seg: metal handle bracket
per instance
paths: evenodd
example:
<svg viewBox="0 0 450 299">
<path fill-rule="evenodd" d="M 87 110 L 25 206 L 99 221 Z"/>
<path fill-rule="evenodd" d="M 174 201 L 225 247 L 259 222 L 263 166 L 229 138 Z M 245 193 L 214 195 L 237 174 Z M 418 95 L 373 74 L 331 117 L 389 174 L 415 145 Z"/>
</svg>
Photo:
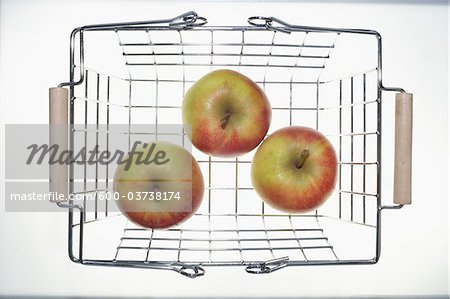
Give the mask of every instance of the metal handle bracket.
<svg viewBox="0 0 450 299">
<path fill-rule="evenodd" d="M 248 265 L 245 270 L 249 273 L 254 274 L 261 274 L 270 273 L 285 267 L 288 265 L 289 257 L 285 256 L 287 257 L 283 257 L 270 260 L 260 263 L 256 263 Z"/>
<path fill-rule="evenodd" d="M 205 270 L 201 267 L 197 265 L 192 265 L 180 263 L 180 264 L 173 265 L 172 270 L 177 272 L 189 278 L 194 278 L 205 275 Z"/>
</svg>

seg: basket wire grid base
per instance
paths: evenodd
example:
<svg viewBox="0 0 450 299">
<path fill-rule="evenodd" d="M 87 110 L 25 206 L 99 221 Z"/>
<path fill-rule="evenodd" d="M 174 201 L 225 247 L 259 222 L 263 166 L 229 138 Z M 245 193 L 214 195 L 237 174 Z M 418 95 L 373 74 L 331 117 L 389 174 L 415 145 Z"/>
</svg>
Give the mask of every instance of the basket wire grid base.
<svg viewBox="0 0 450 299">
<path fill-rule="evenodd" d="M 234 159 L 221 159 L 207 156 L 194 150 L 194 157 L 198 160 L 205 178 L 205 199 L 198 213 L 179 227 L 162 231 L 142 229 L 128 223 L 120 236 L 115 235 L 116 244 L 108 259 L 89 257 L 87 247 L 97 245 L 87 237 L 94 229 L 95 223 L 108 222 L 115 218 L 106 204 L 95 201 L 95 208 L 85 205 L 69 211 L 69 249 L 72 260 L 86 264 L 171 269 L 194 278 L 204 273 L 198 266 L 245 265 L 250 273 L 266 273 L 290 265 L 339 264 L 367 264 L 376 262 L 379 256 L 380 166 L 381 116 L 381 83 L 379 59 L 381 49 L 376 44 L 370 56 L 375 56 L 375 65 L 367 65 L 356 74 L 346 72 L 334 80 L 323 80 L 322 76 L 342 35 L 353 33 L 293 30 L 289 41 L 284 40 L 288 34 L 269 28 L 251 27 L 196 27 L 189 30 L 161 26 L 141 28 L 125 27 L 114 30 L 105 28 L 82 33 L 109 33 L 116 36 L 129 78 L 108 74 L 85 66 L 83 61 L 76 67 L 72 60 L 71 78 L 72 82 L 77 68 L 81 70 L 82 84 L 71 87 L 71 123 L 92 124 L 134 123 L 141 120 L 139 110 L 157 126 L 181 115 L 181 101 L 185 92 L 201 74 L 224 67 L 237 70 L 249 76 L 264 89 L 272 101 L 273 121 L 269 134 L 282 126 L 298 124 L 316 128 L 328 137 L 336 149 L 339 161 L 337 189 L 326 204 L 317 211 L 304 215 L 289 215 L 273 210 L 256 197 L 251 184 L 242 184 L 242 173 L 247 176 L 253 153 Z M 72 182 L 71 194 L 98 194 L 111 191 L 112 181 L 110 176 L 115 170 L 97 163 L 93 169 L 95 179 L 89 179 L 89 167 L 85 165 L 79 191 Z M 361 235 L 371 241 L 363 253 L 349 258 L 339 258 L 336 245 L 342 253 L 352 240 L 345 238 L 346 233 L 351 239 Z M 330 237 L 321 224 L 326 219 L 345 224 L 342 232 L 330 230 Z M 220 185 L 213 175 L 223 172 L 229 177 L 230 184 Z M 166 102 L 166 91 L 174 87 L 178 96 L 176 101 Z M 200 33 L 206 40 L 187 39 L 187 34 Z M 153 92 L 144 101 L 135 94 L 146 93 L 144 86 Z M 256 203 L 252 208 L 243 208 L 243 200 Z M 228 197 L 227 205 L 221 206 L 217 197 Z M 230 38 L 230 32 L 236 38 L 232 41 L 218 38 L 222 34 Z M 88 43 L 81 40 L 79 51 L 84 52 Z M 142 133 L 128 131 L 129 140 Z M 257 43 L 248 37 L 256 33 L 255 38 L 265 40 Z M 104 137 L 98 132 L 92 132 L 98 140 Z M 372 33 L 367 33 L 366 39 L 375 40 Z M 355 227 L 362 228 L 361 232 L 352 234 Z M 106 173 L 106 180 L 100 178 L 100 173 Z M 303 95 L 304 103 L 298 101 L 299 95 Z M 106 149 L 108 145 L 109 131 L 106 135 Z M 121 95 L 117 91 L 121 88 L 125 91 Z M 186 274 L 186 269 L 194 271 Z"/>
<path fill-rule="evenodd" d="M 127 256 L 125 250 L 143 250 L 145 254 L 145 262 L 160 260 L 164 255 L 152 255 L 153 252 L 162 251 L 172 251 L 164 257 L 169 260 L 192 264 L 201 261 L 205 263 L 240 264 L 246 264 L 250 262 L 258 262 L 283 257 L 279 255 L 280 250 L 285 253 L 289 252 L 291 256 L 298 256 L 299 260 L 309 261 L 306 252 L 316 249 L 328 250 L 329 259 L 339 260 L 328 242 L 328 238 L 324 236 L 316 217 L 312 216 L 309 221 L 303 221 L 302 225 L 293 224 L 292 217 L 284 216 L 291 227 L 281 228 L 268 227 L 265 220 L 272 217 L 263 215 L 240 216 L 236 215 L 222 216 L 197 215 L 198 218 L 208 218 L 209 225 L 217 223 L 223 224 L 218 228 L 202 229 L 191 228 L 193 226 L 171 229 L 167 232 L 151 231 L 133 227 L 124 229 L 124 234 L 117 249 L 115 260 L 119 260 L 121 256 Z M 255 228 L 244 228 L 238 224 L 246 222 Z M 262 221 L 259 226 L 256 221 L 249 218 L 256 217 Z M 257 256 L 251 251 L 261 251 Z M 292 250 L 296 250 L 298 254 L 293 254 Z M 140 242 L 141 246 L 137 246 Z"/>
</svg>

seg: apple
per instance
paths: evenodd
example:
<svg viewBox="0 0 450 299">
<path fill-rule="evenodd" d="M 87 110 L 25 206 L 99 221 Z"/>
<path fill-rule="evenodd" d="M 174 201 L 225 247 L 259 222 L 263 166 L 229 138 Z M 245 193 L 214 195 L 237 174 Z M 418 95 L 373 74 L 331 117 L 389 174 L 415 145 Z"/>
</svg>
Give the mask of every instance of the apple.
<svg viewBox="0 0 450 299">
<path fill-rule="evenodd" d="M 146 228 L 163 229 L 179 224 L 193 215 L 200 205 L 203 197 L 204 183 L 201 171 L 196 161 L 188 151 L 180 146 L 168 142 L 159 141 L 151 143 L 146 143 L 136 146 L 128 155 L 125 163 L 119 164 L 115 172 L 113 184 L 113 190 L 117 205 L 124 215 L 134 223 Z"/>
<path fill-rule="evenodd" d="M 252 183 L 255 190 L 263 200 L 273 208 L 289 213 L 304 213 L 316 209 L 325 202 L 335 188 L 337 173 L 337 159 L 333 145 L 319 132 L 311 128 L 296 126 L 281 128 L 272 134 L 258 147 L 252 161 L 251 172 Z"/>
<path fill-rule="evenodd" d="M 211 72 L 199 79 L 186 93 L 182 105 L 182 112 L 183 124 L 188 128 L 186 132 L 192 143 L 199 150 L 209 155 L 223 157 L 235 157 L 251 151 L 263 140 L 269 128 L 271 120 L 271 106 L 266 96 L 260 87 L 250 79 L 236 71 L 223 69 Z"/>
</svg>

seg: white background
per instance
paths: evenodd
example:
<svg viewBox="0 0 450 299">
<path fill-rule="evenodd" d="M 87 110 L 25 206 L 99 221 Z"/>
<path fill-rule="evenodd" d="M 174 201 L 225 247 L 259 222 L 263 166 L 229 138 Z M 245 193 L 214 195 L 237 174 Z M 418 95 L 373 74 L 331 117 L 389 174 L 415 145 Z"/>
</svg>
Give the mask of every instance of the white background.
<svg viewBox="0 0 450 299">
<path fill-rule="evenodd" d="M 414 143 L 413 205 L 398 211 L 383 211 L 382 256 L 377 265 L 352 267 L 348 266 L 287 268 L 269 275 L 257 276 L 246 274 L 243 268 L 208 268 L 205 277 L 192 280 L 172 272 L 92 267 L 83 266 L 70 262 L 67 256 L 66 214 L 6 213 L 1 205 L 0 294 L 44 295 L 161 296 L 324 296 L 423 294 L 448 295 L 448 191 L 447 187 L 448 131 L 448 4 L 415 4 L 315 3 L 216 2 L 210 3 L 158 2 L 54 1 L 1 1 L 1 110 L 3 123 L 46 123 L 48 119 L 48 88 L 68 79 L 68 36 L 74 27 L 86 24 L 171 17 L 191 9 L 208 18 L 211 25 L 242 25 L 250 15 L 273 15 L 292 23 L 301 24 L 375 29 L 383 35 L 383 79 L 386 86 L 399 86 L 414 93 Z M 393 95 L 385 92 L 383 118 L 383 197 L 388 204 L 392 193 L 392 153 Z"/>
</svg>

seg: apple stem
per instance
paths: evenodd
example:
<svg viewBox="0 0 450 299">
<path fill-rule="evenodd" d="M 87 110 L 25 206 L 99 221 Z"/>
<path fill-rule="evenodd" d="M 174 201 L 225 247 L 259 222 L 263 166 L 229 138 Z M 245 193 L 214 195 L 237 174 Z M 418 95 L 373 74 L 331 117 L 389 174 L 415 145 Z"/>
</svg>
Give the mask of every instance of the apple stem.
<svg viewBox="0 0 450 299">
<path fill-rule="evenodd" d="M 304 149 L 301 153 L 299 160 L 296 163 L 296 168 L 298 169 L 302 168 L 304 164 L 309 156 L 310 152 L 308 149 Z"/>
<path fill-rule="evenodd" d="M 231 115 L 231 113 L 229 112 L 227 112 L 224 117 L 220 120 L 220 125 L 222 129 L 225 129 L 229 122 Z"/>
</svg>

